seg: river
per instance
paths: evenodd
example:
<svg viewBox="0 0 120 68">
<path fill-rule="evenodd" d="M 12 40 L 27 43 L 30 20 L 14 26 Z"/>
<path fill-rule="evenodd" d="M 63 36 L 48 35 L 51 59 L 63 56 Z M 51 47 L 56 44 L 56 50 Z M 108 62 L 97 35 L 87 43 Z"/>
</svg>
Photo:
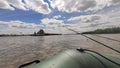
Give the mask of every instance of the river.
<svg viewBox="0 0 120 68">
<path fill-rule="evenodd" d="M 84 48 L 93 50 L 103 54 L 120 55 L 120 54 L 117 53 L 95 42 L 80 35 L 57 35 L 59 36 L 55 35 L 57 36 L 26 36 L 10 37 L 0 37 L 0 68 L 19 68 L 17 67 L 23 63 L 38 59 L 40 60 L 44 60 L 56 54 L 61 51 L 68 49 Z M 86 35 L 99 41 L 105 43 L 105 44 L 110 46 L 118 50 L 120 50 L 120 42 L 110 40 L 98 37 L 97 37 L 90 35 Z M 120 40 L 120 34 L 101 34 L 103 35 L 99 35 L 102 36 L 112 38 L 118 40 Z"/>
</svg>

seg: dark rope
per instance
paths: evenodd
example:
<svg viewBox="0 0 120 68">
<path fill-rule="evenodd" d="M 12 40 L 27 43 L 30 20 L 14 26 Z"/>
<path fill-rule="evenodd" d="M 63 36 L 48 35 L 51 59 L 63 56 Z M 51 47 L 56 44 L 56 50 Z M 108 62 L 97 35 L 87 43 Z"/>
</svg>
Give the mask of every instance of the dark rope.
<svg viewBox="0 0 120 68">
<path fill-rule="evenodd" d="M 76 49 L 80 52 L 87 51 L 94 53 L 98 55 L 111 62 L 114 64 L 115 64 L 119 66 L 120 66 L 120 64 L 108 58 L 97 52 L 91 50 L 85 49 Z"/>
<path fill-rule="evenodd" d="M 95 42 L 96 42 L 110 49 L 119 53 L 120 53 L 120 51 L 117 50 L 107 45 L 105 45 L 105 44 L 93 39 L 85 35 L 81 34 L 81 35 L 94 41 Z"/>
<path fill-rule="evenodd" d="M 20 65 L 19 68 L 23 68 L 23 67 L 33 64 L 34 63 L 38 64 L 36 63 L 40 63 L 40 60 L 34 60 L 34 61 L 27 63 Z"/>
<path fill-rule="evenodd" d="M 104 67 L 104 68 L 108 68 L 99 58 L 90 53 L 87 54 L 89 54 L 99 61 Z"/>
</svg>

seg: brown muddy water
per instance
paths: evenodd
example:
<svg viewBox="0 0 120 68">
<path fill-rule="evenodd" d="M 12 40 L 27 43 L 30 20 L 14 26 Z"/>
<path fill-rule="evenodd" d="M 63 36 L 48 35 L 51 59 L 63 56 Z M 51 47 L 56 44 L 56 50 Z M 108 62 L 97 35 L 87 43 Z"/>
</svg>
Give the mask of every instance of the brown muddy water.
<svg viewBox="0 0 120 68">
<path fill-rule="evenodd" d="M 84 37 L 80 35 L 63 35 L 59 36 L 30 36 L 14 37 L 0 37 L 0 68 L 18 68 L 18 66 L 24 63 L 32 61 L 38 59 L 42 61 L 58 53 L 63 50 L 69 49 L 84 48 L 93 50 L 98 52 L 102 54 L 103 54 L 120 55 L 120 54 L 117 53 L 95 42 Z M 120 51 L 120 42 L 116 41 L 114 41 L 99 37 L 90 35 L 85 35 L 88 36 L 98 41 L 103 42 L 103 43 L 112 47 Z M 103 35 L 99 35 L 102 36 L 112 38 L 118 40 L 120 40 L 120 34 L 101 34 Z"/>
</svg>

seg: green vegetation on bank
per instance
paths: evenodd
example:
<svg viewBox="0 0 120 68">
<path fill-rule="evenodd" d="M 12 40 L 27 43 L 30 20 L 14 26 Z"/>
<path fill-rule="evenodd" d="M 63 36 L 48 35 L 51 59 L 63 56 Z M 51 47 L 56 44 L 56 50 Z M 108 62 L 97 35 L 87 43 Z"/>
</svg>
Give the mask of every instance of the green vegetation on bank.
<svg viewBox="0 0 120 68">
<path fill-rule="evenodd" d="M 110 28 L 102 29 L 98 29 L 94 31 L 92 31 L 81 33 L 84 34 L 111 34 L 109 33 L 113 34 L 120 33 L 120 27 L 113 27 L 115 28 Z"/>
</svg>

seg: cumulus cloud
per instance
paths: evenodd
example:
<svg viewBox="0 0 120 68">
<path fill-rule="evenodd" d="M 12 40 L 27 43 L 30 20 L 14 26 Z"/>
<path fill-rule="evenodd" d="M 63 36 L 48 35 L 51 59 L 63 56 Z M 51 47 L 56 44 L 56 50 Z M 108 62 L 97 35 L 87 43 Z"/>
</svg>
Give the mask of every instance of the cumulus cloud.
<svg viewBox="0 0 120 68">
<path fill-rule="evenodd" d="M 14 10 L 14 8 L 10 6 L 8 2 L 4 0 L 5 1 L 0 0 L 0 8 L 5 9 Z"/>
<path fill-rule="evenodd" d="M 87 15 L 75 17 L 73 17 L 67 20 L 70 21 L 74 21 L 80 23 L 86 23 L 90 24 L 88 23 L 93 24 L 102 24 L 108 22 L 108 16 L 104 15 L 95 14 L 93 15 Z"/>
<path fill-rule="evenodd" d="M 47 3 L 42 0 L 24 0 L 27 8 L 30 9 L 31 9 L 37 12 L 45 14 L 49 14 L 51 11 L 48 5 L 48 3 Z"/>
<path fill-rule="evenodd" d="M 86 25 L 86 27 L 90 25 L 87 23 L 71 24 L 67 23 L 66 25 L 63 20 L 59 20 L 55 19 L 52 18 L 52 19 L 45 18 L 41 20 L 41 23 L 44 24 L 46 29 L 44 30 L 47 32 L 59 33 L 66 34 L 70 34 L 75 32 L 72 31 L 68 29 L 71 29 L 82 32 L 82 31 L 86 31 L 85 30 L 81 30 L 80 27 L 85 27 Z"/>
<path fill-rule="evenodd" d="M 86 15 L 82 16 L 72 17 L 69 19 L 67 20 L 70 21 L 74 21 L 84 23 L 98 23 L 99 21 L 104 22 L 102 21 L 106 22 L 108 18 L 108 17 L 104 15 L 95 14 L 93 15 Z"/>
<path fill-rule="evenodd" d="M 0 1 L 0 8 L 3 8 L 3 9 L 10 9 L 10 10 L 15 10 L 15 8 L 14 7 L 18 8 L 18 9 L 26 10 L 24 3 L 22 2 L 22 0 L 3 0 L 3 1 L 2 0 Z M 11 5 L 13 5 L 11 6 Z M 13 6 L 13 7 L 12 7 Z"/>
<path fill-rule="evenodd" d="M 19 9 L 26 10 L 25 5 L 22 1 L 23 0 L 6 0 L 9 4 L 10 5 L 11 5 Z"/>
<path fill-rule="evenodd" d="M 90 11 L 96 11 L 102 9 L 107 6 L 113 5 L 117 5 L 120 4 L 120 0 L 48 0 L 50 1 L 50 5 L 53 6 L 51 7 L 55 9 L 56 7 L 59 11 L 68 12 L 70 13 L 71 12 L 77 12 Z"/>
<path fill-rule="evenodd" d="M 107 0 L 50 0 L 50 1 L 52 8 L 56 8 L 60 11 L 71 12 L 75 12 L 86 11 L 90 11 L 88 10 L 93 11 L 98 10 L 104 8 L 107 2 Z"/>
<path fill-rule="evenodd" d="M 10 27 L 23 28 L 38 28 L 42 27 L 42 25 L 38 25 L 33 23 L 27 23 L 19 21 L 12 21 L 8 22 L 0 21 L 0 26 L 6 26 Z"/>
<path fill-rule="evenodd" d="M 113 9 L 115 7 L 113 7 L 110 9 L 103 10 L 99 11 L 99 13 L 88 15 L 84 15 L 73 17 L 72 17 L 66 21 L 68 22 L 72 22 L 74 23 L 65 24 L 63 20 L 57 20 L 62 18 L 62 16 L 60 15 L 54 16 L 51 18 L 45 18 L 41 20 L 41 24 L 45 25 L 44 26 L 31 23 L 32 24 L 19 21 L 11 21 L 7 22 L 1 21 L 0 20 L 0 28 L 2 28 L 7 27 L 7 31 L 10 31 L 10 29 L 13 29 L 13 32 L 16 28 L 18 32 L 20 30 L 23 28 L 26 29 L 39 29 L 40 27 L 53 28 L 58 28 L 65 32 L 67 32 L 64 30 L 67 30 L 66 27 L 69 28 L 76 30 L 81 32 L 86 31 L 94 30 L 100 28 L 104 28 L 111 27 L 120 26 L 119 21 L 120 23 L 120 8 L 118 5 L 120 4 L 120 0 L 49 0 L 50 4 L 50 6 L 54 9 L 58 9 L 59 11 L 71 13 L 74 12 L 81 12 L 81 13 L 85 11 L 94 11 L 102 9 L 105 7 L 108 7 L 112 5 L 116 5 L 119 8 Z M 36 12 L 44 14 L 48 14 L 52 12 L 52 11 L 49 7 L 48 3 L 43 0 L 0 0 L 0 8 L 3 9 L 15 10 L 15 8 L 27 11 L 30 10 L 32 10 Z M 59 32 L 51 29 L 48 30 L 55 32 Z M 5 26 L 3 27 L 1 27 L 1 26 Z M 66 18 L 67 20 L 67 17 Z"/>
<path fill-rule="evenodd" d="M 37 12 L 40 13 L 44 14 L 48 14 L 52 11 L 51 10 L 48 5 L 48 3 L 47 3 L 42 0 L 24 0 L 24 3 L 23 0 L 0 0 L 0 8 L 3 9 L 15 10 L 15 8 L 17 8 L 23 10 L 31 10 L 32 8 L 32 10 Z"/>
<path fill-rule="evenodd" d="M 60 11 L 69 12 L 75 12 L 90 11 L 94 11 L 99 10 L 103 8 L 107 5 L 116 5 L 120 4 L 120 0 L 49 0 L 50 4 L 50 5 L 52 8 L 56 8 Z M 17 8 L 23 10 L 32 10 L 38 12 L 38 13 L 47 14 L 51 13 L 52 11 L 49 7 L 48 3 L 43 0 L 0 0 L 0 8 L 3 9 L 15 10 L 15 8 Z"/>
<path fill-rule="evenodd" d="M 66 33 L 64 28 L 61 26 L 65 25 L 63 20 L 58 20 L 53 18 L 49 19 L 50 18 L 45 18 L 41 20 L 41 24 L 43 24 L 46 32 L 51 33 Z"/>
<path fill-rule="evenodd" d="M 79 32 L 91 31 L 93 30 L 107 28 L 116 27 L 120 27 L 120 22 L 119 24 L 120 20 L 120 11 L 119 11 L 120 9 L 116 8 L 118 9 L 110 9 L 112 10 L 105 12 L 107 11 L 102 11 L 102 13 L 98 13 L 89 15 L 84 15 L 73 17 L 72 17 L 66 21 L 68 22 L 72 22 L 72 24 L 70 23 L 65 24 L 64 21 L 55 19 L 54 18 L 52 19 L 44 18 L 46 19 L 41 20 L 42 23 L 46 25 L 46 27 L 55 27 L 59 28 L 62 32 L 62 33 L 66 34 L 67 33 L 75 33 L 69 30 L 70 29 L 71 29 L 75 30 Z M 57 32 L 55 29 L 53 32 L 55 31 Z M 68 27 L 69 29 L 67 29 Z"/>
<path fill-rule="evenodd" d="M 61 18 L 61 15 L 57 15 L 57 16 L 52 17 L 55 19 Z"/>
<path fill-rule="evenodd" d="M 67 20 L 70 22 L 77 22 L 76 26 L 77 28 L 75 29 L 81 32 L 87 31 L 91 31 L 97 29 L 109 28 L 116 27 L 120 27 L 120 22 L 119 24 L 120 20 L 120 10 L 119 12 L 117 8 L 116 10 L 112 11 L 108 11 L 107 13 L 105 12 L 99 14 L 87 15 L 79 16 L 75 17 L 71 17 L 71 18 Z"/>
<path fill-rule="evenodd" d="M 99 27 L 97 26 L 104 24 L 109 23 L 109 17 L 105 16 L 107 15 L 102 15 L 97 14 L 93 15 L 87 15 L 83 16 L 73 17 L 67 20 L 70 21 L 74 21 L 72 22 L 76 21 L 80 27 L 81 28 L 95 27 Z"/>
<path fill-rule="evenodd" d="M 0 31 L 1 35 L 2 33 L 5 34 L 16 34 L 25 33 L 23 34 L 33 33 L 33 32 L 38 30 L 43 27 L 45 26 L 38 24 L 40 25 L 32 23 L 28 23 L 20 21 L 11 21 L 7 22 L 3 21 L 0 21 L 0 29 L 1 27 Z"/>
<path fill-rule="evenodd" d="M 58 26 L 64 24 L 63 21 L 64 20 L 60 20 L 54 19 L 45 18 L 41 20 L 41 23 L 47 26 Z"/>
<path fill-rule="evenodd" d="M 109 0 L 109 5 L 116 5 L 120 4 L 120 0 Z"/>
</svg>

